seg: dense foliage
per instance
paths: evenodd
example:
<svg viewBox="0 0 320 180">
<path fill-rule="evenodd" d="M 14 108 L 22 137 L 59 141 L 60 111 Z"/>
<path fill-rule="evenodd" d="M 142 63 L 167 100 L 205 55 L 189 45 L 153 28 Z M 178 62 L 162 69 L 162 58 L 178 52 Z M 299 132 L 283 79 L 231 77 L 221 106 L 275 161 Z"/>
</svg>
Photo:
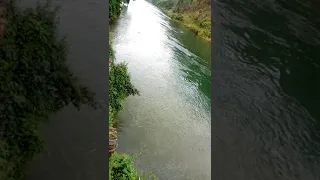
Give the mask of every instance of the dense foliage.
<svg viewBox="0 0 320 180">
<path fill-rule="evenodd" d="M 47 120 L 50 114 L 57 111 L 70 103 L 79 108 L 81 104 L 88 104 L 95 107 L 93 95 L 87 88 L 79 84 L 76 78 L 70 71 L 66 63 L 67 57 L 66 41 L 57 37 L 56 28 L 57 30 L 56 11 L 51 10 L 50 5 L 40 6 L 34 9 L 21 10 L 12 5 L 7 18 L 6 32 L 4 36 L 0 41 L 0 102 L 1 100 L 0 110 L 0 179 L 14 180 L 23 178 L 23 165 L 42 149 L 42 142 L 38 132 L 39 126 L 43 120 Z"/>
<path fill-rule="evenodd" d="M 132 157 L 126 154 L 119 154 L 115 152 L 110 158 L 109 161 L 109 168 L 110 166 L 109 173 L 109 179 L 112 180 L 147 180 L 147 179 L 151 180 L 155 180 L 157 179 L 153 173 L 143 174 L 139 173 L 133 166 L 135 159 L 140 155 L 138 154 Z"/>
<path fill-rule="evenodd" d="M 128 72 L 127 67 L 125 63 L 121 63 L 119 64 L 112 64 L 110 71 L 109 78 L 109 105 L 110 103 L 109 111 L 110 117 L 109 123 L 111 124 L 115 123 L 113 121 L 114 117 L 123 109 L 122 103 L 125 98 L 131 95 L 135 95 L 139 94 L 138 90 L 133 86 L 131 82 L 129 73 Z"/>
<path fill-rule="evenodd" d="M 136 171 L 133 166 L 133 157 L 132 159 L 129 155 L 123 154 L 119 155 L 119 154 L 115 152 L 111 157 L 109 160 L 109 164 L 110 168 L 109 173 L 109 179 L 112 180 L 136 180 L 140 179 L 137 172 Z"/>
<path fill-rule="evenodd" d="M 113 21 L 116 20 L 119 16 L 121 12 L 121 8 L 122 0 L 109 0 L 109 21 Z"/>
</svg>

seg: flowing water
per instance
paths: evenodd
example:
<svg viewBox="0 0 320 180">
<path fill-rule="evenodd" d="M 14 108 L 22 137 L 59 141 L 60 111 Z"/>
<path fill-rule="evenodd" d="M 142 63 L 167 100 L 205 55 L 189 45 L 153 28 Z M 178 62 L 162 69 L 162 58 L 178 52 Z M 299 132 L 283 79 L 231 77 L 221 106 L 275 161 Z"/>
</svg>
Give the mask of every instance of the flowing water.
<svg viewBox="0 0 320 180">
<path fill-rule="evenodd" d="M 268 0 L 264 1 L 248 0 L 231 1 L 227 0 L 218 0 L 213 3 L 213 65 L 212 82 L 213 86 L 212 103 L 212 154 L 213 158 L 212 167 L 214 179 L 225 180 L 316 180 L 320 179 L 320 113 L 319 109 L 320 93 L 320 45 L 320 15 L 319 10 L 320 2 L 312 0 L 295 0 L 291 1 L 285 0 Z"/>
<path fill-rule="evenodd" d="M 128 63 L 128 67 L 133 83 L 140 92 L 141 96 L 128 97 L 124 104 L 124 109 L 119 115 L 119 149 L 119 153 L 127 153 L 132 155 L 144 150 L 137 160 L 135 165 L 140 171 L 153 173 L 160 179 L 191 180 L 211 180 L 211 98 L 210 43 L 205 42 L 197 37 L 190 31 L 182 26 L 173 22 L 155 6 L 143 0 L 130 1 L 129 6 L 124 8 L 121 16 L 113 28 L 113 44 L 116 56 L 116 63 L 123 62 Z"/>
</svg>

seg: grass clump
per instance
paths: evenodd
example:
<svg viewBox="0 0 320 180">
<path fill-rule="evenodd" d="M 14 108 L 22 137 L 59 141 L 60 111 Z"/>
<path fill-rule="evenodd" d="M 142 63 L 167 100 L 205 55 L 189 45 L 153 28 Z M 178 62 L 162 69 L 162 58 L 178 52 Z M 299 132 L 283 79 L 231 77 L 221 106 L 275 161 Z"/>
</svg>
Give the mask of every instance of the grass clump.
<svg viewBox="0 0 320 180">
<path fill-rule="evenodd" d="M 77 79 L 69 69 L 67 65 L 67 49 L 65 38 L 60 39 L 57 35 L 57 27 L 56 10 L 53 11 L 49 3 L 45 5 L 39 5 L 33 9 L 19 9 L 14 4 L 10 4 L 10 9 L 8 10 L 6 30 L 4 36 L 0 41 L 0 79 L 1 83 L 0 90 L 0 140 L 0 179 L 13 180 L 24 179 L 23 167 L 34 155 L 42 150 L 42 140 L 38 133 L 39 127 L 44 120 L 47 120 L 49 115 L 70 104 L 78 108 L 83 104 L 87 104 L 93 107 L 96 107 L 93 94 L 84 86 L 80 84 Z"/>
</svg>

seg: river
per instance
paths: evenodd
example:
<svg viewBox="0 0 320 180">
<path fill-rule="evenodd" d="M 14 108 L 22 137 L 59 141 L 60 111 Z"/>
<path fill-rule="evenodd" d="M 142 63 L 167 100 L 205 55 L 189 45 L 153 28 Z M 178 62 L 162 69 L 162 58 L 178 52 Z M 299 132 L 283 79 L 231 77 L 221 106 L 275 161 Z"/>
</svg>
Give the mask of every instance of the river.
<svg viewBox="0 0 320 180">
<path fill-rule="evenodd" d="M 140 96 L 129 97 L 125 100 L 124 109 L 119 115 L 118 119 L 119 125 L 118 141 L 119 145 L 118 152 L 132 155 L 144 150 L 135 162 L 135 166 L 142 172 L 152 172 L 160 179 L 191 180 L 211 180 L 211 91 L 211 75 L 210 64 L 211 48 L 210 44 L 197 37 L 190 31 L 181 25 L 173 22 L 155 6 L 144 0 L 130 1 L 129 6 L 124 8 L 119 20 L 113 27 L 113 44 L 117 63 L 126 61 L 133 83 L 140 92 Z"/>
<path fill-rule="evenodd" d="M 319 2 L 311 0 L 302 1 L 274 0 L 261 1 L 249 0 L 243 1 L 217 0 L 213 5 L 213 50 L 212 75 L 213 79 L 212 110 L 212 170 L 215 179 L 226 180 L 320 180 L 320 113 L 319 109 L 320 93 L 320 53 L 319 49 L 320 37 L 320 23 Z"/>
</svg>

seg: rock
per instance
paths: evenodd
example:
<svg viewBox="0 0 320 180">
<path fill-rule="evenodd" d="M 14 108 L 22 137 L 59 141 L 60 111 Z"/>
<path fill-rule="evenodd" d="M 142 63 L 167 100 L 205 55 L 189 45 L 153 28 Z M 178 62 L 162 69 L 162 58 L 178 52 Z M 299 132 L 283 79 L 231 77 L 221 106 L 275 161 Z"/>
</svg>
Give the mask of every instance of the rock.
<svg viewBox="0 0 320 180">
<path fill-rule="evenodd" d="M 117 145 L 117 132 L 115 128 L 109 127 L 109 157 L 113 155 L 112 154 L 116 151 Z"/>
</svg>

